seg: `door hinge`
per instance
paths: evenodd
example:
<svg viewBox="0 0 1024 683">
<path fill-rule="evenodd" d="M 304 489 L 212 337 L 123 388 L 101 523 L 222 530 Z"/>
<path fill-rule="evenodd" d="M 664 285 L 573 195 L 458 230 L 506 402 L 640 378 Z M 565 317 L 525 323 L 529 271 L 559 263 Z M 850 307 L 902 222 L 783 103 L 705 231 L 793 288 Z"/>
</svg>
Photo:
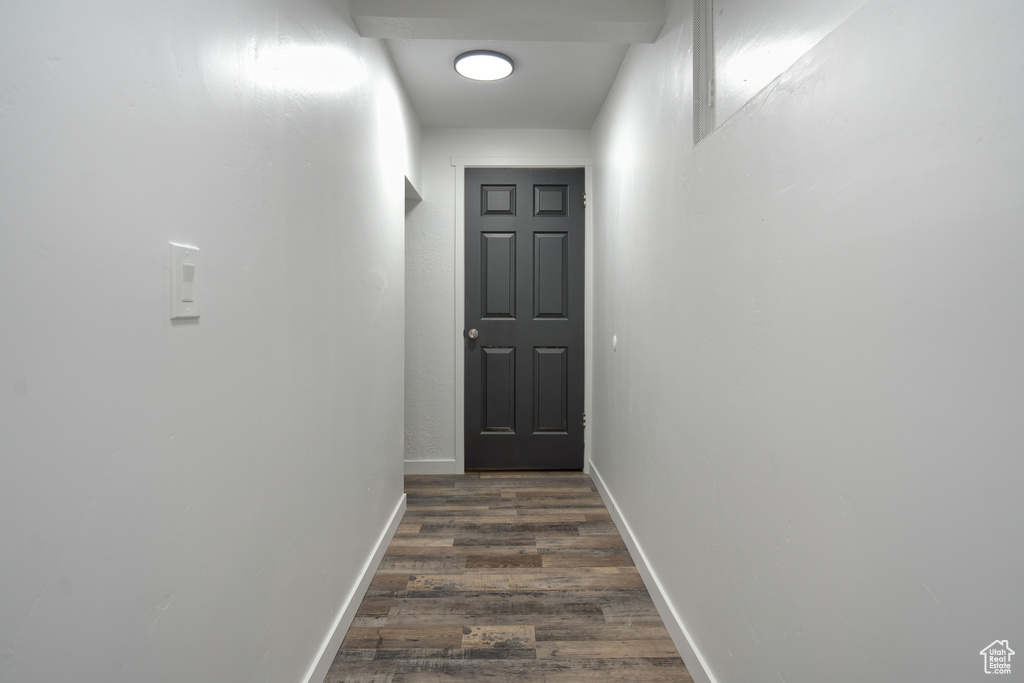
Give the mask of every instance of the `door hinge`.
<svg viewBox="0 0 1024 683">
<path fill-rule="evenodd" d="M 585 193 L 583 193 L 583 207 L 586 208 L 587 206 L 587 194 Z"/>
<path fill-rule="evenodd" d="M 585 429 L 587 422 L 587 418 L 586 413 L 583 413 L 582 418 L 582 425 Z"/>
</svg>

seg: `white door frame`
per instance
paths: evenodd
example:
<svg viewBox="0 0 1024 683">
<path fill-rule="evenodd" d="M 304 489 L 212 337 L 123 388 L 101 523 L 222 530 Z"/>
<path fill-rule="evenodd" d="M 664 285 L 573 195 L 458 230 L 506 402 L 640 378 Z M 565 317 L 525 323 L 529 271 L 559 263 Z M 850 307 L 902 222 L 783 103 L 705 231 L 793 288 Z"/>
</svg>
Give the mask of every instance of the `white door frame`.
<svg viewBox="0 0 1024 683">
<path fill-rule="evenodd" d="M 511 157 L 453 157 L 451 161 L 455 175 L 455 327 L 454 331 L 455 347 L 455 474 L 463 474 L 465 470 L 465 344 L 464 340 L 465 314 L 465 169 L 475 167 L 523 168 L 585 168 L 585 191 L 588 198 L 585 210 L 585 274 L 584 333 L 585 337 L 584 414 L 591 415 L 593 366 L 593 251 L 592 190 L 592 166 L 589 158 Z M 592 445 L 589 430 L 584 430 L 584 471 L 589 472 Z"/>
</svg>

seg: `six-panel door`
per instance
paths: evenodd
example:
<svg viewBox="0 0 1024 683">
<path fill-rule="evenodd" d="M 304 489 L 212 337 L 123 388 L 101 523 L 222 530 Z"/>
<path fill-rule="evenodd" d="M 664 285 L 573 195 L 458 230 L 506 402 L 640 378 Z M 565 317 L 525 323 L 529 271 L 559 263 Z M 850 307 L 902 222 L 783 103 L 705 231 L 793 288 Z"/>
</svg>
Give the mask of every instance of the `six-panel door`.
<svg viewBox="0 0 1024 683">
<path fill-rule="evenodd" d="M 478 330 L 475 340 L 466 335 L 465 462 L 467 469 L 581 469 L 583 465 L 584 283 L 584 173 L 582 169 L 466 169 L 466 330 Z"/>
</svg>

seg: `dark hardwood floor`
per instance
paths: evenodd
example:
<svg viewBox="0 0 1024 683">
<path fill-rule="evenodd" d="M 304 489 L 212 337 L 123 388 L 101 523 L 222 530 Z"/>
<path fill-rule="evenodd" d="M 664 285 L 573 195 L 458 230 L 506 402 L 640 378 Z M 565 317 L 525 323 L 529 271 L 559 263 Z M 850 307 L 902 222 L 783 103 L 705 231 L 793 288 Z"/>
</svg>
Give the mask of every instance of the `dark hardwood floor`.
<svg viewBox="0 0 1024 683">
<path fill-rule="evenodd" d="M 692 681 L 593 483 L 584 473 L 482 473 L 459 476 L 406 476 L 407 510 L 326 678 L 326 683 L 385 683 L 447 681 Z"/>
</svg>

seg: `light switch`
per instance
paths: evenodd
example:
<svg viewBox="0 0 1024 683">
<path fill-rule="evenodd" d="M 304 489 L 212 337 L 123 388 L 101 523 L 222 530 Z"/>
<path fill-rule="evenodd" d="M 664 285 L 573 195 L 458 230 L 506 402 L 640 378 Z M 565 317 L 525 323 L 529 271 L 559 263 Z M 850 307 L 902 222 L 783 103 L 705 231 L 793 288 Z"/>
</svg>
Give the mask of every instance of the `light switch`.
<svg viewBox="0 0 1024 683">
<path fill-rule="evenodd" d="M 171 319 L 179 319 L 198 318 L 200 314 L 200 250 L 194 246 L 171 243 L 171 272 L 172 276 L 171 291 Z"/>
<path fill-rule="evenodd" d="M 182 302 L 193 302 L 194 288 L 195 266 L 193 263 L 184 263 L 182 266 L 182 275 L 183 291 Z"/>
</svg>

